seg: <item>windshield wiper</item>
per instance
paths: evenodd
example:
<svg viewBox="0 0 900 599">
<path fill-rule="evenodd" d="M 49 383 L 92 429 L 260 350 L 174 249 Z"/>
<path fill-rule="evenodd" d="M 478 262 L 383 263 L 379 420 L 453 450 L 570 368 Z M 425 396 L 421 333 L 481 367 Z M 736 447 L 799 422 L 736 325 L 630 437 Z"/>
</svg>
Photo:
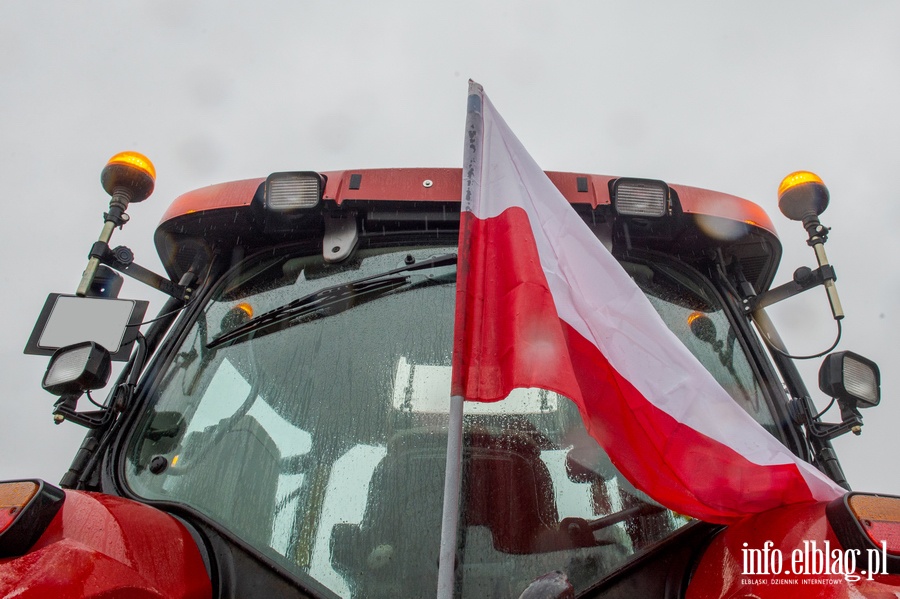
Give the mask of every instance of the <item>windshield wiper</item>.
<svg viewBox="0 0 900 599">
<path fill-rule="evenodd" d="M 315 313 L 316 318 L 339 313 L 382 296 L 410 283 L 410 272 L 457 264 L 457 254 L 447 254 L 353 281 L 327 287 L 291 301 L 284 305 L 264 313 L 217 337 L 207 344 L 207 348 L 212 349 L 245 336 L 252 332 L 258 332 Z"/>
</svg>

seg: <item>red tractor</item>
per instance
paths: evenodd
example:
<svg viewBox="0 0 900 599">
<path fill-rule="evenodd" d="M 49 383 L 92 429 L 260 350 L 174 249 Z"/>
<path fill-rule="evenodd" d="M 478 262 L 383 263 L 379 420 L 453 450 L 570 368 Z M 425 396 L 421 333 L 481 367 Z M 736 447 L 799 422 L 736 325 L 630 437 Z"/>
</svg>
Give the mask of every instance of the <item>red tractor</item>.
<svg viewBox="0 0 900 599">
<path fill-rule="evenodd" d="M 165 276 L 140 267 L 127 247 L 110 247 L 112 231 L 128 222 L 127 207 L 151 194 L 156 171 L 140 154 L 124 153 L 112 158 L 101 178 L 112 199 L 82 283 L 74 295 L 51 294 L 25 351 L 52 356 L 42 386 L 57 397 L 53 417 L 88 427 L 86 438 L 58 488 L 40 480 L 0 483 L 0 595 L 19 598 L 432 597 L 437 582 L 462 178 L 460 169 L 387 169 L 274 173 L 266 178 L 221 184 L 186 193 L 171 204 L 154 236 Z M 523 388 L 502 402 L 465 407 L 455 592 L 457 597 L 645 597 L 900 596 L 900 499 L 853 493 L 831 504 L 802 504 L 769 511 L 725 527 L 674 514 L 630 484 L 586 431 L 573 403 L 553 393 Z M 665 323 L 742 408 L 788 448 L 842 486 L 848 487 L 830 439 L 862 426 L 859 409 L 879 404 L 879 368 L 853 352 L 831 353 L 823 364 L 818 385 L 838 403 L 840 421 L 825 422 L 765 311 L 766 306 L 816 286 L 826 286 L 837 322 L 843 316 L 824 248 L 828 230 L 816 218 L 827 203 L 827 189 L 808 172 L 786 179 L 779 194 L 785 215 L 803 220 L 820 266 L 798 269 L 790 283 L 770 289 L 782 250 L 769 217 L 755 204 L 726 194 L 657 181 L 549 171 L 547 175 L 650 300 Z M 146 302 L 118 298 L 123 272 L 170 296 L 158 315 L 145 317 Z M 661 213 L 650 214 L 625 196 L 648 186 L 663 190 Z M 125 363 L 103 401 L 90 393 L 107 386 L 113 360 Z"/>
</svg>

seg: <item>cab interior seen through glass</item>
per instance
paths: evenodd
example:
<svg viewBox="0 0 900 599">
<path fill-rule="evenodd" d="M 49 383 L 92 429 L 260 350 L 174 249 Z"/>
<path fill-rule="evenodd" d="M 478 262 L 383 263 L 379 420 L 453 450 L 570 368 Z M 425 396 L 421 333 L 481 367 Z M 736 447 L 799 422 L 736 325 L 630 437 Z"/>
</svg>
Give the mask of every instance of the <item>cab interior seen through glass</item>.
<svg viewBox="0 0 900 599">
<path fill-rule="evenodd" d="M 125 479 L 133 492 L 148 501 L 175 502 L 191 508 L 309 586 L 344 597 L 432 596 L 436 585 L 446 447 L 456 268 L 445 260 L 403 274 L 387 288 L 354 297 L 354 283 L 455 253 L 456 247 L 379 247 L 369 244 L 338 265 L 291 248 L 244 260 L 225 275 L 173 354 L 129 445 Z M 500 403 L 466 405 L 458 578 L 462 597 L 517 596 L 533 579 L 561 569 L 579 592 L 586 590 L 690 522 L 661 507 L 625 480 L 586 431 L 573 401 L 539 389 L 520 389 Z M 662 261 L 622 261 L 667 325 L 746 411 L 775 433 L 774 418 L 746 354 L 710 285 L 694 272 Z M 268 325 L 217 344 L 230 331 L 306 296 L 316 301 Z M 326 289 L 344 290 L 333 302 L 320 293 Z"/>
</svg>

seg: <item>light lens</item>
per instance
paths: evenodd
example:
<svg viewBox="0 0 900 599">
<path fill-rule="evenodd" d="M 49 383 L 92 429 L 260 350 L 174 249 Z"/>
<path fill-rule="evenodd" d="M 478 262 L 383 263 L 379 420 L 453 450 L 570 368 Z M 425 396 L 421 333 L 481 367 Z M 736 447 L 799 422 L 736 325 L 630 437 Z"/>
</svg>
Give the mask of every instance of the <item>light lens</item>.
<svg viewBox="0 0 900 599">
<path fill-rule="evenodd" d="M 823 362 L 819 374 L 819 387 L 824 393 L 841 401 L 849 401 L 858 408 L 866 408 L 878 405 L 880 401 L 880 372 L 878 366 L 872 361 L 864 357 L 849 351 L 843 351 L 828 355 Z"/>
<path fill-rule="evenodd" d="M 48 387 L 71 382 L 77 380 L 83 373 L 86 367 L 91 354 L 92 346 L 86 345 L 61 354 L 56 359 L 51 361 L 44 380 L 44 386 Z"/>
<path fill-rule="evenodd" d="M 128 151 L 114 155 L 108 162 L 102 171 L 100 177 L 102 186 L 111 196 L 121 192 L 127 192 L 127 202 L 139 202 L 144 200 L 152 194 L 155 185 L 156 173 L 155 167 L 146 157 L 139 153 Z"/>
<path fill-rule="evenodd" d="M 33 482 L 0 483 L 0 533 L 6 530 L 15 520 L 18 515 L 22 510 L 32 499 L 39 490 L 39 485 Z"/>
<path fill-rule="evenodd" d="M 821 178 L 813 173 L 806 171 L 797 171 L 784 178 L 778 188 L 778 203 L 780 211 L 788 218 L 792 220 L 801 221 L 816 217 L 826 210 L 829 203 L 829 193 Z"/>
<path fill-rule="evenodd" d="M 900 498 L 858 494 L 849 497 L 848 504 L 853 515 L 861 524 L 864 532 L 877 547 L 881 547 L 882 542 L 885 542 L 887 552 L 896 555 L 900 555 Z"/>
<path fill-rule="evenodd" d="M 614 203 L 617 213 L 621 215 L 649 217 L 657 218 L 666 215 L 668 204 L 668 186 L 663 182 L 659 181 L 618 179 L 614 187 Z"/>
<path fill-rule="evenodd" d="M 868 365 L 850 356 L 845 356 L 843 363 L 844 386 L 848 392 L 860 401 L 873 406 L 878 404 L 880 399 L 879 384 L 874 370 Z"/>
<path fill-rule="evenodd" d="M 127 151 L 116 154 L 108 161 L 107 166 L 114 165 L 121 165 L 134 168 L 139 170 L 155 181 L 156 177 L 156 171 L 154 166 L 150 160 L 145 156 L 137 152 L 131 151 Z"/>
<path fill-rule="evenodd" d="M 62 348 L 55 352 L 48 365 L 42 384 L 43 388 L 50 393 L 60 396 L 101 388 L 105 386 L 111 372 L 111 358 L 109 352 L 100 345 L 94 342 L 86 342 Z"/>
<path fill-rule="evenodd" d="M 812 172 L 804 171 L 797 171 L 786 176 L 781 182 L 778 189 L 778 198 L 780 200 L 785 192 L 800 185 L 810 183 L 814 183 L 825 186 L 821 178 Z"/>
<path fill-rule="evenodd" d="M 280 212 L 312 208 L 317 205 L 321 196 L 321 180 L 317 173 L 274 173 L 266 180 L 265 201 L 267 209 Z"/>
</svg>

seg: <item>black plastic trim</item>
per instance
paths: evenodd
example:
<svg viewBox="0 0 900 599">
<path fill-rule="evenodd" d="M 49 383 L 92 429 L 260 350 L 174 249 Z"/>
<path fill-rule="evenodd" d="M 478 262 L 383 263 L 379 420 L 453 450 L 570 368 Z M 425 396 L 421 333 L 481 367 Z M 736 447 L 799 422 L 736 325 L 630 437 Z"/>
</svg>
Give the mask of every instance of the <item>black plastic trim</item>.
<svg viewBox="0 0 900 599">
<path fill-rule="evenodd" d="M 840 498 L 834 500 L 826 506 L 826 515 L 829 522 L 843 548 L 847 550 L 858 550 L 863 555 L 868 555 L 872 551 L 881 554 L 884 548 L 875 545 L 864 530 L 863 525 L 855 515 L 849 505 L 849 501 L 852 497 L 860 495 L 874 496 L 894 499 L 900 504 L 900 497 L 896 496 L 865 493 L 851 492 Z M 884 565 L 889 574 L 900 574 L 900 555 L 885 552 L 886 560 Z M 861 555 L 856 557 L 861 560 Z"/>
<path fill-rule="evenodd" d="M 0 558 L 6 558 L 24 555 L 37 541 L 46 530 L 62 506 L 65 499 L 65 491 L 40 479 L 29 479 L 27 480 L 3 481 L 3 484 L 10 483 L 34 483 L 38 485 L 36 493 L 22 509 L 7 528 L 0 535 Z"/>
<path fill-rule="evenodd" d="M 704 552 L 713 538 L 723 527 L 700 521 L 694 521 L 639 554 L 631 561 L 620 567 L 608 576 L 578 596 L 587 598 L 620 599 L 632 599 L 636 597 L 660 597 L 666 599 L 674 599 L 684 597 L 692 574 Z"/>
</svg>

